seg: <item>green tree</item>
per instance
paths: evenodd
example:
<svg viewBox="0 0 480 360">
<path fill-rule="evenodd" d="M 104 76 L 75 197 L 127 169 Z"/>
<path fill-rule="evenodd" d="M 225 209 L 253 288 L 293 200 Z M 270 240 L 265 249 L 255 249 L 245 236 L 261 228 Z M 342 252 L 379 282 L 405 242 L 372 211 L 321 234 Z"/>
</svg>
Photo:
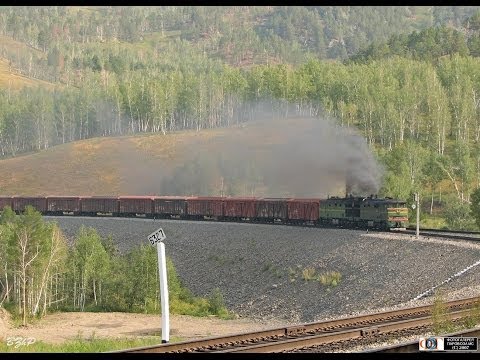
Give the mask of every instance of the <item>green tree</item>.
<svg viewBox="0 0 480 360">
<path fill-rule="evenodd" d="M 0 273 L 3 298 L 1 302 L 5 300 L 15 306 L 15 313 L 22 317 L 23 325 L 27 324 L 28 318 L 32 315 L 44 315 L 50 306 L 57 301 L 56 297 L 50 285 L 58 283 L 58 271 L 62 268 L 66 255 L 66 242 L 58 227 L 52 223 L 45 223 L 40 213 L 28 206 L 22 215 L 15 216 L 11 210 L 7 208 L 2 213 L 0 228 L 1 266 Z"/>
<path fill-rule="evenodd" d="M 469 205 L 455 197 L 450 197 L 452 198 L 447 199 L 445 207 L 444 212 L 445 219 L 449 229 L 456 230 L 471 230 L 475 228 L 475 220 L 473 216 Z"/>
<path fill-rule="evenodd" d="M 74 308 L 78 307 L 81 311 L 85 311 L 85 306 L 92 305 L 97 306 L 102 303 L 102 285 L 106 280 L 110 274 L 110 258 L 102 243 L 101 239 L 95 229 L 82 226 L 79 231 L 69 262 L 70 266 L 70 278 L 73 283 L 73 298 Z"/>
<path fill-rule="evenodd" d="M 470 207 L 471 214 L 475 220 L 477 227 L 480 228 L 480 188 L 478 188 L 471 194 L 470 198 L 471 202 Z"/>
</svg>

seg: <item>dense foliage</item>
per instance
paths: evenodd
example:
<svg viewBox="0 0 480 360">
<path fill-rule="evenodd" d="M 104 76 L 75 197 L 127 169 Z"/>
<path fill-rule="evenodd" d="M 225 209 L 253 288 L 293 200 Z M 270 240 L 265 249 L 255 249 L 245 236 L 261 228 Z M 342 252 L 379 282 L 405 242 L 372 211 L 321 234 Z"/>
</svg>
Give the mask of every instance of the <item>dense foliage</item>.
<svg viewBox="0 0 480 360">
<path fill-rule="evenodd" d="M 66 240 L 57 225 L 43 220 L 40 213 L 28 206 L 23 215 L 17 215 L 7 206 L 0 216 L 0 305 L 10 310 L 13 314 L 22 318 L 25 325 L 32 316 L 42 317 L 50 310 L 85 311 L 118 311 L 156 313 L 160 312 L 157 256 L 156 247 L 142 245 L 124 254 L 118 253 L 111 238 L 101 238 L 93 228 L 81 228 L 68 253 Z M 228 318 L 229 314 L 224 305 L 222 296 L 218 289 L 214 290 L 208 299 L 196 297 L 183 286 L 176 272 L 171 259 L 167 258 L 167 272 L 171 313 L 204 316 L 212 314 Z"/>
<path fill-rule="evenodd" d="M 31 76 L 51 79 L 81 69 L 100 69 L 104 60 L 115 66 L 142 66 L 147 61 L 139 60 L 148 48 L 162 54 L 171 53 L 176 44 L 182 43 L 194 51 L 225 60 L 233 65 L 275 62 L 299 63 L 305 60 L 307 56 L 312 55 L 322 58 L 344 58 L 355 53 L 361 48 L 375 41 L 385 41 L 390 35 L 424 29 L 429 26 L 448 25 L 459 27 L 479 7 L 439 7 L 397 6 L 382 7 L 368 6 L 215 6 L 103 7 L 55 7 L 0 7 L 0 34 L 6 35 L 27 45 L 29 49 L 19 52 L 17 47 L 5 45 L 0 49 L 2 56 L 12 61 L 15 66 Z M 125 58 L 112 51 L 112 47 L 117 49 L 123 42 L 137 60 L 124 62 Z"/>
</svg>

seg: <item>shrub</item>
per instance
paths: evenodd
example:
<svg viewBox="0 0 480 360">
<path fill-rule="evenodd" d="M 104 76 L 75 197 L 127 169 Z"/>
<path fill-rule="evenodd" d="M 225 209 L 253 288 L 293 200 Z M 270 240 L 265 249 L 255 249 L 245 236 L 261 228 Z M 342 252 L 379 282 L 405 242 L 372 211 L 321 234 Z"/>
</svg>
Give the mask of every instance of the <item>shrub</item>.
<svg viewBox="0 0 480 360">
<path fill-rule="evenodd" d="M 442 292 L 436 291 L 434 297 L 434 302 L 432 311 L 433 331 L 435 335 L 438 335 L 453 332 L 455 329 L 454 325 L 448 315 L 447 310 L 443 296 Z"/>
<path fill-rule="evenodd" d="M 319 281 L 322 285 L 335 287 L 336 286 L 340 283 L 342 276 L 339 272 L 334 271 L 330 271 L 320 275 L 318 278 Z"/>
<path fill-rule="evenodd" d="M 302 278 L 306 281 L 310 280 L 314 280 L 315 278 L 315 268 L 311 267 L 306 267 L 308 268 L 303 269 L 302 274 Z"/>
</svg>

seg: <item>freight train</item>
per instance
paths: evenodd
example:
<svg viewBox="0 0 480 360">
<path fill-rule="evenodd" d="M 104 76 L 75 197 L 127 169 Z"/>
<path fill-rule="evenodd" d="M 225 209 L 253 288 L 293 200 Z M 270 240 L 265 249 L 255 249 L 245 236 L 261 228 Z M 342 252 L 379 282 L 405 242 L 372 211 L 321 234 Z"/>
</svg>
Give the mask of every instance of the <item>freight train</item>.
<svg viewBox="0 0 480 360">
<path fill-rule="evenodd" d="M 108 197 L 102 196 L 56 196 L 38 197 L 2 196 L 0 200 L 0 210 L 9 205 L 16 213 L 22 213 L 28 204 L 45 215 L 67 215 L 100 216 L 164 218 L 200 220 L 237 221 L 322 226 L 330 226 L 350 228 L 367 228 L 389 230 L 405 228 L 408 220 L 408 209 L 404 201 L 387 198 L 348 196 L 344 198 L 332 197 L 325 199 L 222 197 L 133 196 Z"/>
</svg>

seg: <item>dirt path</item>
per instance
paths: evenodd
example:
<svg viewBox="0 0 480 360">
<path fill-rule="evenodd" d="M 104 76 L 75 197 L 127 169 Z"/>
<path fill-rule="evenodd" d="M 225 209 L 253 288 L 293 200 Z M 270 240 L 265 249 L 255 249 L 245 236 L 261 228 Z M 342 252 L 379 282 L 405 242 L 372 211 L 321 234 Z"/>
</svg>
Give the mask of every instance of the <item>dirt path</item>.
<svg viewBox="0 0 480 360">
<path fill-rule="evenodd" d="M 25 328 L 12 328 L 4 318 L 3 330 L 0 321 L 0 339 L 12 336 L 32 337 L 39 341 L 51 343 L 60 343 L 66 340 L 80 336 L 85 339 L 93 335 L 97 338 L 108 337 L 128 338 L 142 336 L 160 335 L 161 318 L 157 315 L 122 313 L 71 313 L 59 313 L 48 315 L 43 319 Z M 214 317 L 200 318 L 181 315 L 170 315 L 170 337 L 179 337 L 183 340 L 251 331 L 263 329 L 282 325 L 278 322 L 256 322 L 246 319 L 222 320 Z"/>
</svg>

